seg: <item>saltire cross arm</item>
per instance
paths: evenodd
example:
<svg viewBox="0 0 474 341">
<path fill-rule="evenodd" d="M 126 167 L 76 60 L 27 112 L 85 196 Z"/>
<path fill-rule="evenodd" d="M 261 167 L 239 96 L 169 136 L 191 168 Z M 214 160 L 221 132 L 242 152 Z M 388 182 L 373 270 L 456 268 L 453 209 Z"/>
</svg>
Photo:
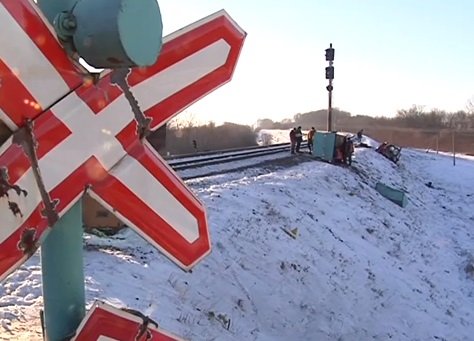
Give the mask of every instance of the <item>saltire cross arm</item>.
<svg viewBox="0 0 474 341">
<path fill-rule="evenodd" d="M 29 0 L 0 0 L 0 21 L 1 25 L 0 44 L 0 119 L 13 131 L 24 124 L 25 119 L 34 119 L 58 100 L 73 90 L 79 87 L 83 82 L 82 70 L 79 64 L 73 64 L 68 57 L 59 43 L 51 27 L 43 17 L 34 3 Z"/>
<path fill-rule="evenodd" d="M 162 50 L 155 65 L 148 67 L 140 67 L 134 68 L 128 77 L 128 84 L 132 87 L 132 91 L 145 115 L 153 118 L 150 129 L 155 130 L 166 123 L 170 119 L 191 105 L 231 80 L 237 64 L 247 33 L 241 29 L 225 11 L 221 10 L 181 29 L 176 32 L 164 37 Z M 122 97 L 115 101 L 122 93 L 118 87 L 110 83 L 110 71 L 105 71 L 102 78 L 95 87 L 100 90 L 101 96 L 95 96 L 95 100 L 88 101 L 94 111 L 100 110 L 109 103 L 109 110 L 118 110 L 125 105 L 126 99 Z"/>
<path fill-rule="evenodd" d="M 143 144 L 139 143 L 130 150 L 128 155 L 112 170 L 107 178 L 92 187 L 90 195 L 154 246 L 184 270 L 189 270 L 198 262 L 211 252 L 211 247 L 205 208 L 202 203 L 148 143 Z"/>
<path fill-rule="evenodd" d="M 182 181 L 149 146 L 138 141 L 134 117 L 120 89 L 110 84 L 110 73 L 104 72 L 97 85 L 85 83 L 34 119 L 34 134 L 38 143 L 37 154 L 45 188 L 53 200 L 58 200 L 57 212 L 60 218 L 80 198 L 86 188 L 91 187 L 92 192 L 118 216 L 127 222 L 185 270 L 190 268 L 210 251 L 209 235 L 204 208 Z M 153 119 L 152 129 L 156 129 L 180 111 L 231 79 L 244 40 L 246 35 L 225 12 L 221 11 L 165 38 L 164 52 L 153 67 L 134 70 L 128 78 L 132 89 L 146 115 Z M 1 198 L 0 213 L 2 219 L 0 231 L 0 281 L 31 256 L 31 252 L 25 252 L 25 248 L 35 247 L 47 236 L 48 228 L 46 220 L 42 215 L 43 205 L 31 169 L 30 163 L 23 150 L 10 140 L 0 147 L 0 165 L 8 174 L 10 184 L 29 191 L 26 197 L 10 191 L 7 198 Z M 122 190 L 117 186 L 125 185 L 130 193 L 140 193 L 151 186 L 133 179 L 132 169 L 138 170 L 150 178 L 160 188 L 154 197 L 152 192 L 144 192 L 145 199 L 126 195 L 111 199 L 107 191 L 118 193 Z M 170 198 L 177 213 L 184 209 L 188 211 L 184 220 L 174 219 L 163 209 L 160 195 Z M 51 81 L 61 82 L 64 76 L 58 71 L 50 76 Z M 35 100 L 41 96 L 41 87 L 33 87 L 31 94 Z M 150 216 L 136 217 L 136 211 L 154 211 Z M 16 204 L 20 210 L 16 215 L 6 201 Z M 0 60 L 4 60 L 5 47 L 0 44 Z M 138 206 L 132 208 L 126 205 L 133 200 Z M 182 251 L 182 247 L 189 247 L 189 252 Z"/>
<path fill-rule="evenodd" d="M 129 340 L 142 340 L 165 341 L 185 341 L 185 340 L 163 329 L 153 321 L 143 316 L 138 316 L 128 311 L 116 308 L 102 302 L 97 301 L 93 305 L 77 330 L 71 341 L 110 340 L 108 341 Z"/>
</svg>

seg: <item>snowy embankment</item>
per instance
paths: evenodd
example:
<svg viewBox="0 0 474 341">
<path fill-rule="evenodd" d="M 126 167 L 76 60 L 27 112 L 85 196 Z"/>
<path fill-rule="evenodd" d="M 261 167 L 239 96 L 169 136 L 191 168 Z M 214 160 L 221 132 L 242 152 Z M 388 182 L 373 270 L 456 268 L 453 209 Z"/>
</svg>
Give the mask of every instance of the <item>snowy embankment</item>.
<svg viewBox="0 0 474 341">
<path fill-rule="evenodd" d="M 257 169 L 193 180 L 188 182 L 207 206 L 214 251 L 189 274 L 185 274 L 129 230 L 110 240 L 91 236 L 86 237 L 85 265 L 88 303 L 100 298 L 118 306 L 128 306 L 148 314 L 164 328 L 191 340 L 350 340 L 471 340 L 474 333 L 474 275 L 469 264 L 474 263 L 474 160 L 458 159 L 455 168 L 447 156 L 404 150 L 398 167 L 370 149 L 358 149 L 353 170 L 318 162 L 308 162 L 280 171 Z M 35 256 L 0 287 L 0 320 L 5 329 L 0 332 L 0 340 L 21 340 L 20 331 L 35 328 L 39 340 L 38 313 L 41 306 L 41 281 L 39 257 Z M 378 181 L 406 190 L 411 203 L 404 210 L 380 196 L 373 188 Z M 292 240 L 281 228 L 298 228 L 298 237 Z M 431 180 L 433 188 L 424 185 Z"/>
<path fill-rule="evenodd" d="M 289 143 L 290 141 L 289 135 L 290 129 L 286 130 L 270 129 L 261 129 L 258 133 L 257 139 L 257 143 L 260 145 L 266 145 L 284 143 Z"/>
</svg>

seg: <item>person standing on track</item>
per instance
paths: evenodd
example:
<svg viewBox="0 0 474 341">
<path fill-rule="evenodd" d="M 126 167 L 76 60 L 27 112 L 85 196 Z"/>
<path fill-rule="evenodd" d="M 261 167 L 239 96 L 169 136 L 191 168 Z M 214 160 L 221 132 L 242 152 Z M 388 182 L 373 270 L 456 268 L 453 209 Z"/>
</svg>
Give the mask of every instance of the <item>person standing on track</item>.
<svg viewBox="0 0 474 341">
<path fill-rule="evenodd" d="M 363 142 L 362 141 L 364 129 L 361 129 L 359 132 L 358 130 L 357 137 L 359 144 Z"/>
<path fill-rule="evenodd" d="M 344 157 L 343 155 L 344 159 L 343 160 L 344 164 L 351 165 L 352 163 L 352 156 L 354 152 L 354 147 L 353 140 L 350 138 L 352 137 L 348 135 L 345 137 L 346 145 L 345 143 Z"/>
<path fill-rule="evenodd" d="M 296 153 L 301 153 L 300 150 L 301 143 L 303 138 L 303 135 L 301 130 L 301 126 L 300 126 L 296 129 L 295 133 L 296 147 Z"/>
<path fill-rule="evenodd" d="M 307 140 L 308 144 L 309 154 L 312 154 L 313 152 L 313 141 L 315 133 L 316 132 L 314 127 L 313 126 L 309 132 L 308 132 L 307 136 Z"/>
<path fill-rule="evenodd" d="M 295 136 L 296 128 L 294 128 L 290 131 L 289 136 L 290 136 L 291 150 L 291 154 L 295 154 L 296 138 Z"/>
</svg>

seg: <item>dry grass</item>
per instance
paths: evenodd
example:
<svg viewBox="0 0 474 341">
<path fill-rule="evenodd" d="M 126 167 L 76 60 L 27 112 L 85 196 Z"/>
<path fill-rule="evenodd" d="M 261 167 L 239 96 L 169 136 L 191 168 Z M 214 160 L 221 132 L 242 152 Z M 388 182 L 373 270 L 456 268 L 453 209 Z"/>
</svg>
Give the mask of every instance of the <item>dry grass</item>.
<svg viewBox="0 0 474 341">
<path fill-rule="evenodd" d="M 386 127 L 365 127 L 363 133 L 378 141 L 386 141 L 404 147 L 409 147 L 434 150 L 438 147 L 438 151 L 452 152 L 453 148 L 453 132 L 449 130 L 428 130 L 408 128 Z M 454 134 L 454 146 L 456 153 L 461 153 L 470 154 L 474 153 L 474 131 L 456 131 Z M 359 129 L 354 127 L 341 127 L 337 127 L 340 130 L 354 131 Z"/>
</svg>

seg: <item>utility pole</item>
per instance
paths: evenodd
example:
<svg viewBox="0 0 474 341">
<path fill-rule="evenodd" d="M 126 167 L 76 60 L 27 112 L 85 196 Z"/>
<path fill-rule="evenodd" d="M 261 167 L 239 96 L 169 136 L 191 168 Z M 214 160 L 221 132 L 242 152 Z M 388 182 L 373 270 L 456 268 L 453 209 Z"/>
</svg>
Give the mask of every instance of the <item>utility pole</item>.
<svg viewBox="0 0 474 341">
<path fill-rule="evenodd" d="M 327 124 L 327 128 L 328 132 L 331 132 L 333 127 L 332 122 L 332 95 L 333 87 L 332 83 L 334 78 L 334 68 L 333 64 L 335 51 L 331 43 L 329 48 L 325 50 L 326 54 L 325 55 L 326 59 L 329 63 L 329 66 L 325 68 L 325 72 L 326 78 L 330 82 L 326 88 L 328 91 L 328 109 Z"/>
</svg>

